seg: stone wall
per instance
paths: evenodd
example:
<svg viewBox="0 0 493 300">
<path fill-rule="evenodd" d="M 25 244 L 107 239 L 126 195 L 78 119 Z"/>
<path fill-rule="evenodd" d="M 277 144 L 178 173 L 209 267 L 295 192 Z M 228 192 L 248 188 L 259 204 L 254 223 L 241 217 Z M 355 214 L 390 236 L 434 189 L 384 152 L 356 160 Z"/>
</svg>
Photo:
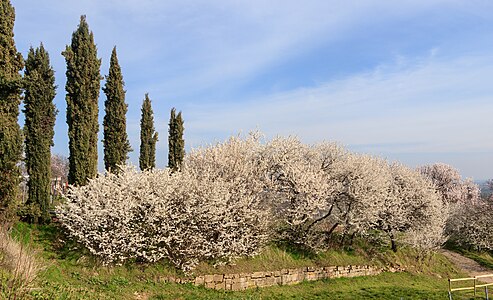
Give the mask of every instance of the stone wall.
<svg viewBox="0 0 493 300">
<path fill-rule="evenodd" d="M 296 284 L 305 281 L 311 281 L 329 278 L 352 277 L 360 276 L 377 275 L 385 270 L 373 266 L 334 266 L 332 267 L 308 267 L 292 269 L 284 269 L 279 271 L 267 272 L 240 273 L 236 274 L 219 274 L 198 276 L 194 279 L 162 278 L 161 281 L 181 283 L 192 283 L 197 286 L 204 286 L 207 288 L 238 291 L 250 288 L 274 286 L 275 285 L 287 285 Z M 386 270 L 391 272 L 400 271 L 395 269 L 391 268 Z"/>
</svg>

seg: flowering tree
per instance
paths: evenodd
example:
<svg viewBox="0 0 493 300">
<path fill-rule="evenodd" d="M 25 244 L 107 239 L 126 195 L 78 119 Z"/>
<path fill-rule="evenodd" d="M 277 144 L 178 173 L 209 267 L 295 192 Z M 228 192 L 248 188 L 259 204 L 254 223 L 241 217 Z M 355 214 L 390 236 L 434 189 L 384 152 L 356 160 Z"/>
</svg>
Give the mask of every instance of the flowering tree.
<svg viewBox="0 0 493 300">
<path fill-rule="evenodd" d="M 461 204 L 476 202 L 480 197 L 479 187 L 469 179 L 463 180 L 458 170 L 449 165 L 441 163 L 437 163 L 432 165 L 426 165 L 418 168 L 418 170 L 421 174 L 430 179 L 440 193 L 442 199 L 445 205 L 463 205 Z"/>
<path fill-rule="evenodd" d="M 106 263 L 121 263 L 129 259 L 151 262 L 166 258 L 179 268 L 189 272 L 200 260 L 224 262 L 236 257 L 256 254 L 267 241 L 275 237 L 316 249 L 323 246 L 337 227 L 342 227 L 343 237 L 350 233 L 364 233 L 371 229 L 383 231 L 390 239 L 394 250 L 398 240 L 420 248 L 431 249 L 443 241 L 443 227 L 446 210 L 432 183 L 417 172 L 398 164 L 389 165 L 385 160 L 366 155 L 355 154 L 334 143 L 307 145 L 294 138 L 276 138 L 271 141 L 262 141 L 259 134 L 252 134 L 247 138 L 233 137 L 223 143 L 193 150 L 185 157 L 181 171 L 172 173 L 169 169 L 138 171 L 130 167 L 122 167 L 122 173 L 101 175 L 84 186 L 71 188 L 64 205 L 59 207 L 59 217 L 66 230 Z"/>
<path fill-rule="evenodd" d="M 471 179 L 467 179 L 463 180 L 459 172 L 451 166 L 440 163 L 423 166 L 418 169 L 420 173 L 429 179 L 434 185 L 441 197 L 443 205 L 448 211 L 446 231 L 448 235 L 457 238 L 464 238 L 464 232 L 470 232 L 469 230 L 464 231 L 462 221 L 469 216 L 463 215 L 473 211 L 478 206 L 480 197 L 480 190 L 478 185 L 473 183 Z"/>
<path fill-rule="evenodd" d="M 340 146 L 334 143 L 323 143 L 312 146 L 305 145 L 295 138 L 277 138 L 266 145 L 263 157 L 268 163 L 268 177 L 271 181 L 273 198 L 279 199 L 277 209 L 283 230 L 281 238 L 315 249 L 322 246 L 330 237 L 333 231 L 339 226 L 344 227 L 344 233 L 355 232 L 363 232 L 378 218 L 378 213 L 382 208 L 384 196 L 389 180 L 387 163 L 383 160 L 365 155 L 352 154 Z"/>
<path fill-rule="evenodd" d="M 67 157 L 57 154 L 51 156 L 51 173 L 53 178 L 61 178 L 62 182 L 67 182 L 68 178 L 69 163 Z"/>
<path fill-rule="evenodd" d="M 489 212 L 491 212 L 493 208 L 493 203 L 489 200 L 481 200 L 471 205 L 465 206 L 461 214 L 456 214 L 452 222 L 454 225 L 454 235 L 459 245 L 466 246 L 473 246 L 480 250 L 493 250 L 493 232 L 491 229 L 491 216 Z"/>
<path fill-rule="evenodd" d="M 275 208 L 277 219 L 280 223 L 281 233 L 281 239 L 308 246 L 319 243 L 318 236 L 314 235 L 314 226 L 332 216 L 334 204 L 334 197 L 338 188 L 338 184 L 327 177 L 324 168 L 329 168 L 342 156 L 344 151 L 335 144 L 326 144 L 324 153 L 318 151 L 318 147 L 313 147 L 302 144 L 297 138 L 277 138 L 268 143 L 263 150 L 262 159 L 267 162 L 266 173 L 270 195 Z"/>
<path fill-rule="evenodd" d="M 235 257 L 255 254 L 266 241 L 269 222 L 269 208 L 264 205 L 263 184 L 258 173 L 260 165 L 255 162 L 257 153 L 252 140 L 243 141 L 233 138 L 227 142 L 211 147 L 193 151 L 185 160 L 182 172 L 172 174 L 168 169 L 138 172 L 133 168 L 124 168 L 119 175 L 110 174 L 102 175 L 82 187 L 72 187 L 67 196 L 66 203 L 60 207 L 58 215 L 65 228 L 94 254 L 100 257 L 107 263 L 121 263 L 129 259 L 153 262 L 165 258 L 178 267 L 186 271 L 191 269 L 201 260 L 225 261 Z"/>
<path fill-rule="evenodd" d="M 392 250 L 396 251 L 398 238 L 402 237 L 403 241 L 415 247 L 429 249 L 439 246 L 444 242 L 443 234 L 447 213 L 443 206 L 439 195 L 430 181 L 423 177 L 417 172 L 406 167 L 400 164 L 395 163 L 390 166 L 390 172 L 392 180 L 389 186 L 388 192 L 385 198 L 383 208 L 379 213 L 379 220 L 374 224 L 374 228 L 378 229 L 387 234 L 391 242 Z"/>
<path fill-rule="evenodd" d="M 337 223 L 344 225 L 344 234 L 351 232 L 355 232 L 364 233 L 369 229 L 371 224 L 375 223 L 379 216 L 379 212 L 384 209 L 384 201 L 390 181 L 390 174 L 388 166 L 384 160 L 367 155 L 353 154 L 348 154 L 343 160 L 339 162 L 339 168 L 335 168 L 330 176 L 334 178 L 339 183 L 341 187 L 336 196 L 337 218 Z"/>
</svg>

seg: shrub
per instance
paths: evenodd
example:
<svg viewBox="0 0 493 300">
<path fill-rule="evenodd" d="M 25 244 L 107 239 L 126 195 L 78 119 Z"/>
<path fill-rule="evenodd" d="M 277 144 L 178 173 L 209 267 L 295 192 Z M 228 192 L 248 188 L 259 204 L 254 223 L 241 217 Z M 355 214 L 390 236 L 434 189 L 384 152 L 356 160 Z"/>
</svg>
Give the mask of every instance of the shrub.
<svg viewBox="0 0 493 300">
<path fill-rule="evenodd" d="M 41 265 L 36 260 L 32 252 L 26 246 L 12 238 L 5 225 L 0 225 L 0 299 L 22 299 L 30 289 L 38 273 L 41 269 Z"/>
<path fill-rule="evenodd" d="M 442 243 L 445 209 L 432 183 L 417 172 L 396 164 L 390 166 L 385 160 L 370 156 L 351 153 L 333 142 L 307 146 L 295 138 L 276 138 L 263 144 L 257 134 L 245 139 L 234 137 L 223 143 L 193 150 L 185 158 L 181 171 L 172 173 L 169 169 L 138 172 L 132 167 L 124 167 L 121 173 L 101 175 L 82 187 L 72 187 L 66 197 L 66 203 L 58 208 L 59 219 L 71 235 L 76 238 L 105 263 L 122 263 L 128 260 L 135 260 L 151 262 L 167 259 L 186 272 L 191 269 L 201 260 L 210 260 L 220 263 L 236 257 L 255 254 L 271 238 L 316 250 L 325 247 L 336 229 L 342 236 L 364 234 L 378 230 L 387 234 L 396 250 L 396 240 L 423 249 L 432 248 Z"/>
<path fill-rule="evenodd" d="M 254 158 L 257 153 L 250 142 L 232 138 L 229 142 L 212 147 L 194 151 L 187 158 L 182 172 L 171 173 L 169 169 L 139 172 L 133 168 L 125 167 L 119 175 L 107 174 L 90 181 L 88 185 L 78 188 L 72 187 L 66 198 L 66 203 L 59 208 L 58 215 L 65 228 L 94 254 L 100 257 L 106 263 L 122 263 L 130 259 L 152 262 L 165 258 L 181 269 L 187 271 L 191 269 L 201 260 L 227 261 L 233 257 L 256 254 L 267 239 L 269 209 L 265 205 L 264 187 L 257 172 L 259 166 Z"/>
</svg>

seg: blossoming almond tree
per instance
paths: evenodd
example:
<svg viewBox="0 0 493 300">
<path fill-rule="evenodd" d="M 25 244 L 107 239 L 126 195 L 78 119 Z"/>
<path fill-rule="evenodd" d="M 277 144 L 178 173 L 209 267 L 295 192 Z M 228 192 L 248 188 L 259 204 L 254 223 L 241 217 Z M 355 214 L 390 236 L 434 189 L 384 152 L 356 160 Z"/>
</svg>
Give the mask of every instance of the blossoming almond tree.
<svg viewBox="0 0 493 300">
<path fill-rule="evenodd" d="M 399 237 L 403 235 L 403 240 L 414 247 L 426 249 L 431 249 L 441 245 L 445 241 L 443 235 L 447 213 L 446 209 L 443 205 L 439 195 L 430 181 L 423 177 L 417 172 L 407 167 L 397 163 L 393 163 L 390 167 L 392 179 L 388 192 L 385 198 L 384 209 L 379 212 L 380 217 L 373 227 L 386 233 L 390 239 L 393 251 L 397 251 L 397 242 Z"/>
<path fill-rule="evenodd" d="M 92 252 L 107 263 L 121 263 L 129 259 L 153 262 L 165 258 L 182 270 L 191 270 L 200 260 L 226 261 L 235 257 L 255 254 L 266 241 L 269 222 L 269 208 L 265 205 L 264 186 L 259 175 L 260 166 L 255 159 L 257 154 L 251 140 L 242 141 L 233 137 L 228 142 L 211 147 L 193 151 L 185 160 L 182 172 L 172 174 L 168 169 L 138 172 L 133 168 L 126 168 L 118 175 L 111 174 L 101 175 L 84 187 L 72 188 L 68 194 L 66 204 L 59 208 L 59 217 L 66 229 Z"/>
<path fill-rule="evenodd" d="M 266 174 L 270 184 L 271 192 L 277 200 L 276 204 L 278 215 L 286 224 L 296 230 L 302 230 L 302 227 L 311 223 L 331 205 L 337 186 L 330 184 L 326 177 L 321 165 L 317 163 L 318 156 L 314 148 L 303 144 L 297 139 L 291 137 L 289 138 L 277 138 L 267 144 L 262 154 L 262 158 L 268 163 Z"/>
<path fill-rule="evenodd" d="M 469 213 L 476 208 L 468 209 L 471 207 L 481 206 L 480 199 L 480 191 L 479 186 L 470 179 L 462 179 L 458 170 L 449 165 L 440 163 L 430 165 L 426 165 L 418 168 L 419 172 L 433 183 L 441 198 L 443 205 L 448 211 L 446 233 L 453 237 L 465 237 L 461 232 L 463 224 L 459 220 L 470 217 L 463 214 Z"/>
<path fill-rule="evenodd" d="M 384 160 L 366 155 L 355 154 L 334 143 L 307 145 L 294 138 L 276 138 L 271 141 L 262 141 L 257 133 L 245 138 L 233 137 L 223 143 L 193 150 L 185 157 L 181 172 L 172 173 L 169 169 L 138 172 L 135 168 L 124 167 L 121 173 L 101 175 L 82 187 L 72 187 L 66 198 L 66 203 L 59 208 L 59 217 L 68 232 L 106 263 L 121 263 L 130 259 L 152 262 L 165 258 L 179 268 L 189 272 L 200 261 L 207 260 L 221 263 L 237 257 L 256 254 L 269 239 L 280 238 L 315 249 L 324 246 L 337 226 L 343 227 L 344 236 L 350 233 L 365 233 L 370 229 L 383 231 L 389 236 L 395 249 L 398 239 L 417 247 L 429 248 L 441 243 L 443 235 L 443 214 L 442 203 L 431 182 L 417 172 L 396 164 L 390 165 Z"/>
</svg>

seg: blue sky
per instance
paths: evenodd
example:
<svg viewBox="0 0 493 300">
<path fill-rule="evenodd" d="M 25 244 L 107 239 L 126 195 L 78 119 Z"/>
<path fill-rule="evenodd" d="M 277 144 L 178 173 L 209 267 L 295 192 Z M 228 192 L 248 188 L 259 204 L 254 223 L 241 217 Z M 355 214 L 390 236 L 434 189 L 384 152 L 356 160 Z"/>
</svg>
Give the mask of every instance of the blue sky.
<svg viewBox="0 0 493 300">
<path fill-rule="evenodd" d="M 157 146 L 157 166 L 164 167 L 167 163 L 167 124 L 172 106 L 182 111 L 185 122 L 185 139 L 188 149 L 224 140 L 229 136 L 258 129 L 270 137 L 278 135 L 295 135 L 307 143 L 326 140 L 339 142 L 358 152 L 378 155 L 414 166 L 436 162 L 445 162 L 457 167 L 464 176 L 480 179 L 493 179 L 493 1 L 485 0 L 315 1 L 250 1 L 70 0 L 10 0 L 16 9 L 15 38 L 18 50 L 25 56 L 31 45 L 37 47 L 41 41 L 49 51 L 56 74 L 58 88 L 55 102 L 60 112 L 57 118 L 54 153 L 68 155 L 67 126 L 65 120 L 65 62 L 61 54 L 78 24 L 80 15 L 85 14 L 94 36 L 102 62 L 101 74 L 107 75 L 111 50 L 116 44 L 126 86 L 126 100 L 129 106 L 127 117 L 129 139 L 134 150 L 129 156 L 132 163 L 138 163 L 140 108 L 146 91 L 152 100 L 159 139 Z M 100 94 L 100 121 L 104 113 L 104 93 Z M 102 169 L 102 143 L 99 143 L 100 165 Z"/>
</svg>

